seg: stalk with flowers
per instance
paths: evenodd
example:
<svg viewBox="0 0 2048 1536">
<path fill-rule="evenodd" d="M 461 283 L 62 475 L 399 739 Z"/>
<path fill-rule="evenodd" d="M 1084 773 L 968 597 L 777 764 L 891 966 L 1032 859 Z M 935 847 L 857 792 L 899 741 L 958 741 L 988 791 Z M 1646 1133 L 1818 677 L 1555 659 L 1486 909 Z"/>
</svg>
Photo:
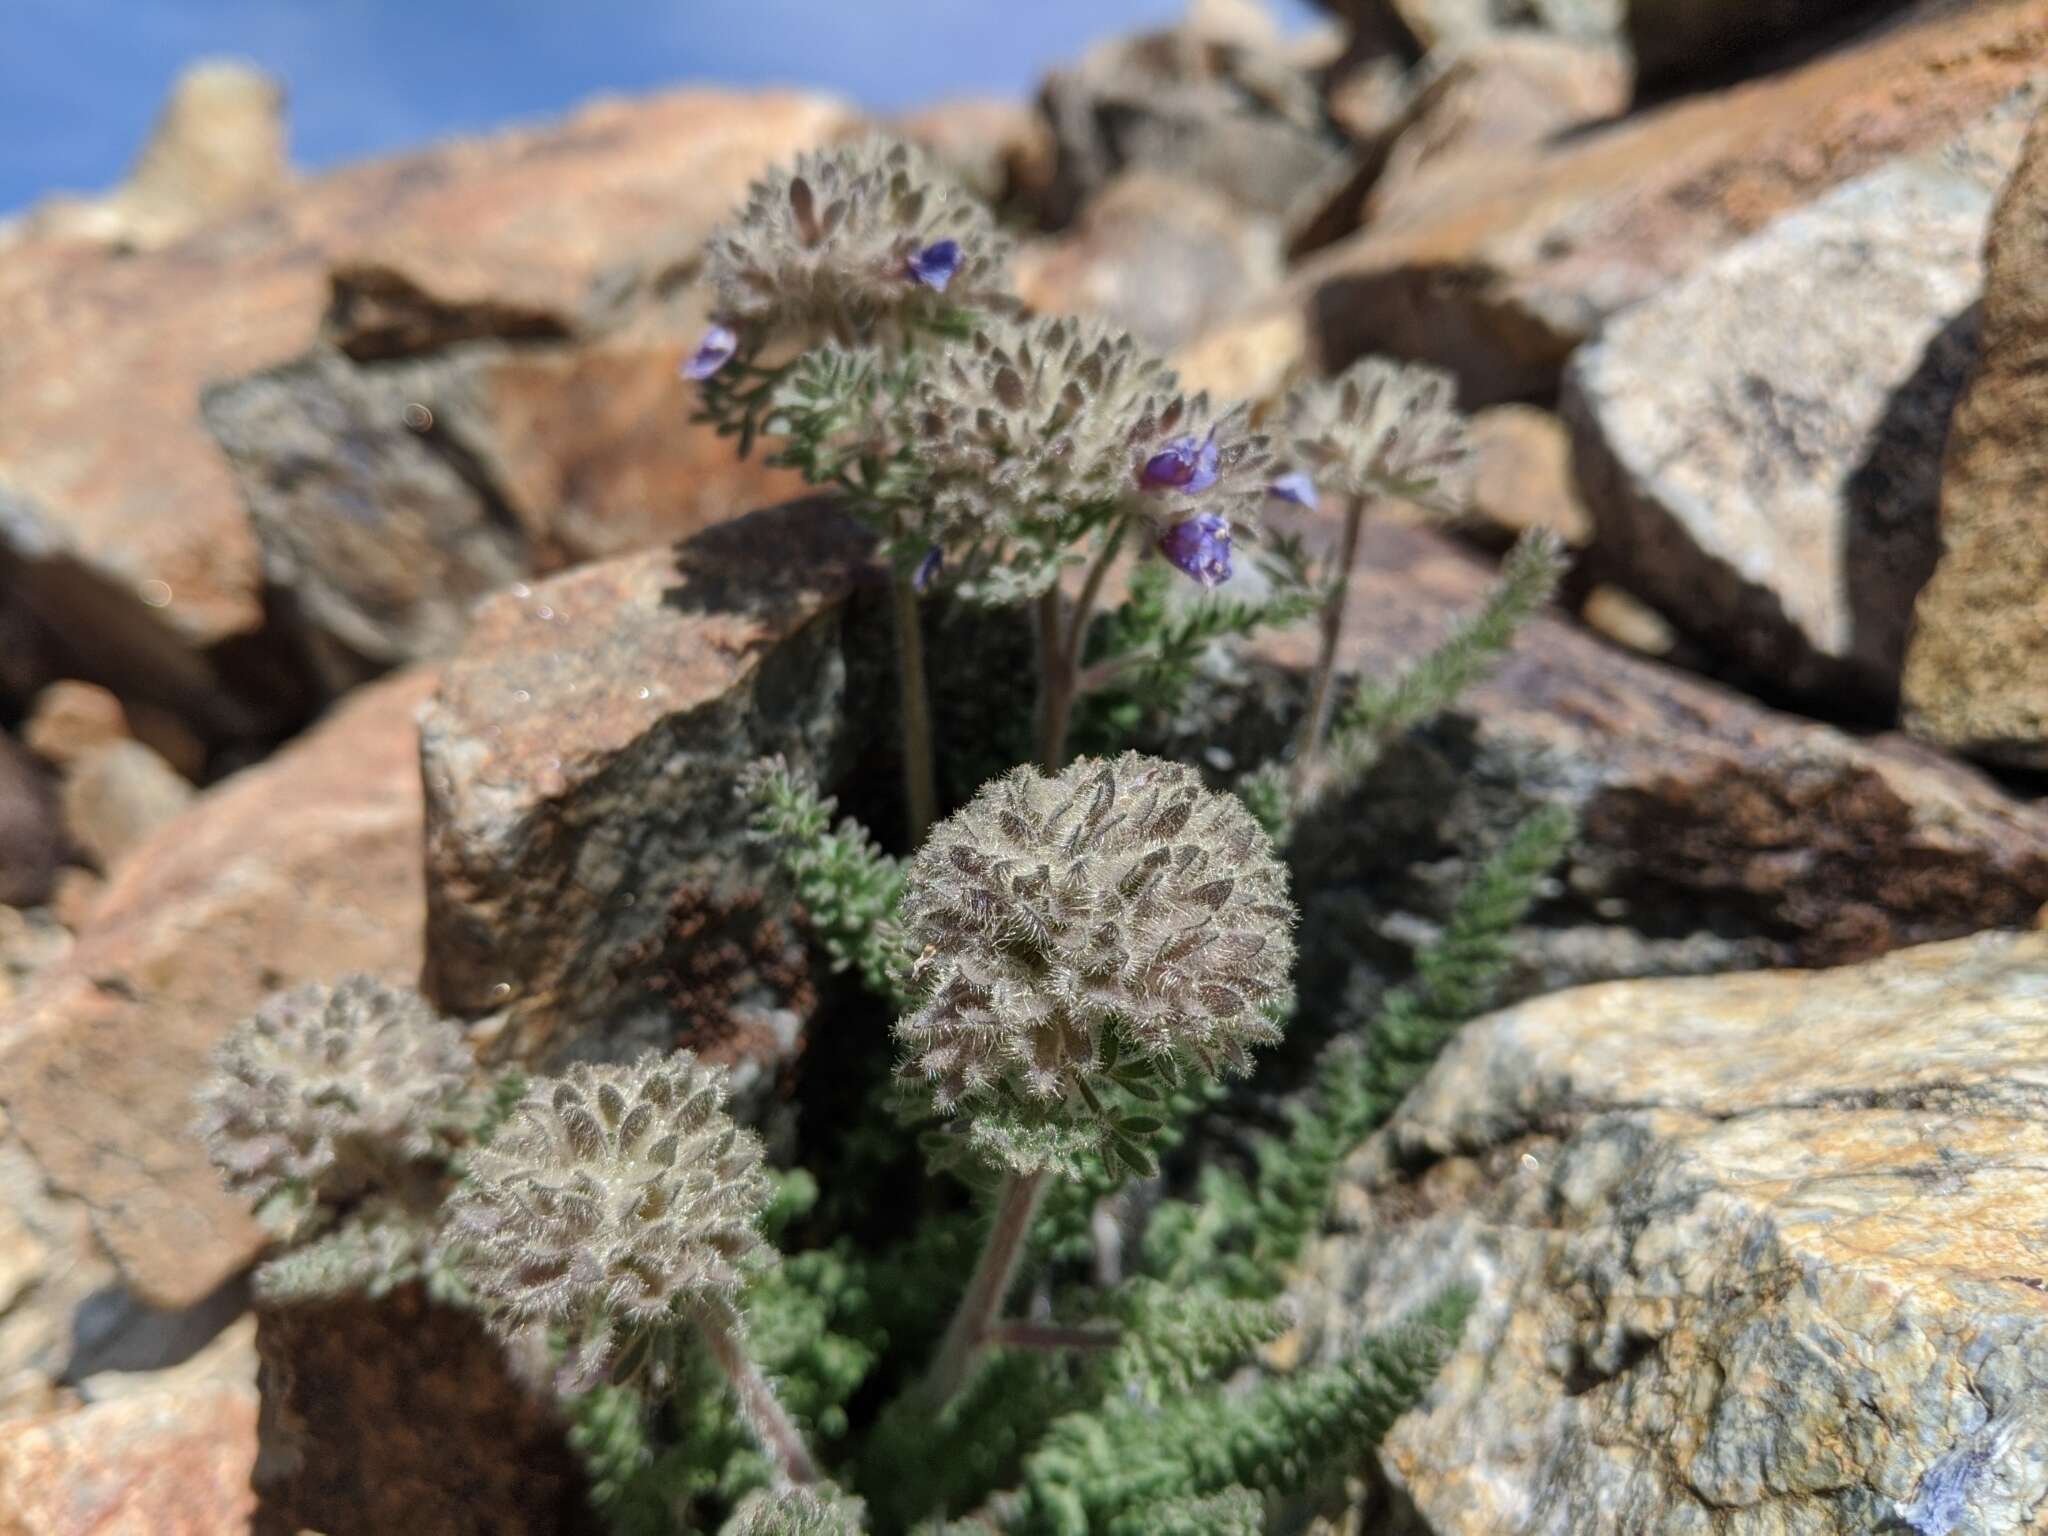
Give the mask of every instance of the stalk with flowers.
<svg viewBox="0 0 2048 1536">
<path fill-rule="evenodd" d="M 895 1025 L 870 1034 L 875 1093 L 844 1132 L 780 1171 L 725 1107 L 723 1076 L 683 1052 L 577 1066 L 556 1077 L 483 1079 L 451 1025 L 415 997 L 356 982 L 268 1006 L 224 1047 L 203 1125 L 223 1173 L 278 1222 L 283 1247 L 258 1278 L 271 1301 L 407 1284 L 479 1315 L 519 1358 L 542 1358 L 614 1530 L 1065 1536 L 1260 1532 L 1273 1496 L 1301 1496 L 1319 1468 L 1362 1454 L 1426 1388 L 1469 1304 L 1457 1285 L 1329 1361 L 1280 1372 L 1261 1353 L 1286 1327 L 1289 1274 L 1325 1217 L 1343 1157 L 1382 1121 L 1500 974 L 1505 939 L 1571 835 L 1563 817 L 1539 813 L 1489 855 L 1413 979 L 1343 1025 L 1279 1129 L 1223 1157 L 1202 1127 L 1295 1017 L 1295 912 L 1287 840 L 1308 805 L 1362 788 L 1375 751 L 1477 675 L 1557 577 L 1555 549 L 1529 541 L 1510 558 L 1497 595 L 1436 652 L 1391 681 L 1346 686 L 1340 665 L 1349 576 L 1370 502 L 1390 495 L 1454 505 L 1465 446 L 1446 380 L 1376 359 L 1291 401 L 1277 451 L 1250 408 L 1183 391 L 1166 363 L 1099 322 L 1022 314 L 999 286 L 1004 250 L 988 216 L 907 147 L 876 140 L 816 153 L 764 178 L 706 253 L 715 321 L 683 365 L 703 413 L 748 452 L 758 440 L 870 525 L 889 570 L 911 839 L 899 857 L 779 760 L 759 764 L 736 785 L 834 966 L 853 970 Z M 1320 645 L 1294 752 L 1226 782 L 1124 745 L 1075 758 L 1076 721 L 1122 689 L 1165 700 L 1199 687 L 1204 657 L 1263 628 L 1313 618 Z M 921 602 L 937 594 L 1028 621 L 1036 660 L 1033 754 L 954 809 L 938 801 Z M 1267 516 L 1338 497 L 1344 514 L 1335 557 L 1320 573 Z"/>
</svg>

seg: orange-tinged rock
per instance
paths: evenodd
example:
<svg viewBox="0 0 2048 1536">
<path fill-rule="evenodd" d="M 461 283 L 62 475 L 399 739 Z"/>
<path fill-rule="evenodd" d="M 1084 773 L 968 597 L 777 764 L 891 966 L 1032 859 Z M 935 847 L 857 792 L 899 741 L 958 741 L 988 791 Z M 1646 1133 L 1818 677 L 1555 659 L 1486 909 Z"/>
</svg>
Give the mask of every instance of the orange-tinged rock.
<svg viewBox="0 0 2048 1536">
<path fill-rule="evenodd" d="M 301 739 L 261 765 L 225 780 L 128 854 L 66 959 L 40 973 L 0 1027 L 0 1094 L 17 1133 L 58 1191 L 80 1200 L 133 1292 L 156 1307 L 193 1305 L 255 1257 L 263 1237 L 240 1203 L 223 1192 L 192 1130 L 192 1097 L 214 1044 L 275 988 L 361 969 L 408 982 L 420 971 L 423 905 L 419 858 L 421 811 L 415 713 L 433 688 L 433 674 L 416 670 L 364 689 Z"/>
<path fill-rule="evenodd" d="M 256 211 L 154 252 L 122 257 L 71 241 L 23 241 L 0 254 L 0 324 L 9 338 L 0 366 L 0 547 L 17 559 L 19 595 L 54 631 L 94 656 L 101 681 L 148 684 L 148 692 L 228 732 L 249 725 L 246 712 L 222 704 L 212 651 L 261 626 L 261 570 L 235 481 L 197 416 L 202 387 L 284 362 L 312 343 L 337 286 L 333 339 L 368 356 L 480 334 L 569 335 L 599 287 L 626 274 L 675 269 L 766 165 L 847 127 L 846 109 L 815 96 L 700 91 L 594 105 L 555 125 L 447 145 L 322 176 Z"/>
<path fill-rule="evenodd" d="M 1320 253 L 1292 279 L 1285 301 L 1310 314 L 1326 371 L 1373 350 L 1432 361 L 1458 373 L 1468 404 L 1550 395 L 1565 357 L 1604 320 L 1775 217 L 1896 155 L 1947 140 L 2048 65 L 2048 0 L 1941 0 L 1921 5 L 1806 63 L 1729 89 L 1675 101 L 1602 130 L 1416 183 L 1400 208 L 1356 237 Z"/>
</svg>

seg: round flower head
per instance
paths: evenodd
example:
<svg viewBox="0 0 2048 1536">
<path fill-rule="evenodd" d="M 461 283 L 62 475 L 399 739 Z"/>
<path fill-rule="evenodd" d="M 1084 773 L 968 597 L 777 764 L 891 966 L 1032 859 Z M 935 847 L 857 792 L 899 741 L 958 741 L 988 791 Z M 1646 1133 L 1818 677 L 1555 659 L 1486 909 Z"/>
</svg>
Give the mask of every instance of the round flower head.
<svg viewBox="0 0 2048 1536">
<path fill-rule="evenodd" d="M 1265 447 L 1242 408 L 1215 416 L 1205 396 L 1183 396 L 1166 364 L 1142 351 L 1127 334 L 1099 324 L 1062 317 L 984 322 L 971 337 L 942 349 L 925 371 L 911 403 L 908 436 L 928 479 L 929 538 L 945 547 L 967 595 L 1003 602 L 1035 596 L 1055 581 L 1062 556 L 1090 526 L 1124 517 L 1139 518 L 1155 540 L 1198 516 L 1219 519 L 1244 537 L 1253 533 L 1264 496 Z"/>
<path fill-rule="evenodd" d="M 738 216 L 711 236 L 705 258 L 720 323 L 758 339 L 776 332 L 807 342 L 831 337 L 851 344 L 946 308 L 982 306 L 998 298 L 1007 248 L 984 208 L 909 145 L 872 138 L 866 142 L 805 154 L 754 183 Z"/>
<path fill-rule="evenodd" d="M 446 1134 L 473 1071 L 473 1060 L 456 1026 L 439 1018 L 415 991 L 354 974 L 331 986 L 314 983 L 275 994 L 216 1048 L 213 1076 L 200 1093 L 201 1134 L 230 1188 L 251 1196 L 268 1220 L 286 1225 L 313 1200 L 340 1203 L 399 1179 L 408 1164 L 432 1158 L 447 1150 Z"/>
<path fill-rule="evenodd" d="M 575 1065 L 564 1078 L 538 1080 L 499 1132 L 470 1159 L 469 1176 L 452 1201 L 453 1234 L 462 1245 L 462 1271 L 507 1336 L 550 1325 L 565 1325 L 580 1363 L 573 1379 L 591 1381 L 614 1356 L 617 1342 L 644 1342 L 662 1323 L 726 1311 L 738 1297 L 748 1262 L 765 1254 L 755 1223 L 770 1191 L 758 1139 L 735 1124 L 723 1109 L 724 1074 L 680 1052 L 623 1066 Z"/>
<path fill-rule="evenodd" d="M 865 1502 L 829 1484 L 758 1489 L 742 1500 L 720 1531 L 720 1536 L 863 1536 L 867 1529 Z"/>
<path fill-rule="evenodd" d="M 1469 478 L 1471 453 L 1465 418 L 1456 409 L 1456 386 L 1450 375 L 1429 367 L 1367 357 L 1333 380 L 1299 390 L 1289 401 L 1289 438 L 1294 453 L 1320 486 L 1356 496 L 1397 496 L 1445 511 L 1457 510 Z"/>
<path fill-rule="evenodd" d="M 1247 1070 L 1250 1048 L 1277 1039 L 1276 1018 L 1289 999 L 1293 909 L 1268 837 L 1235 797 L 1209 791 L 1188 767 L 1129 752 L 1111 761 L 1082 759 L 1052 778 L 1024 766 L 985 787 L 966 808 L 936 827 L 908 871 L 900 918 L 922 953 L 914 974 L 923 1002 L 895 1026 L 910 1054 L 904 1070 L 927 1081 L 942 1111 L 968 1111 L 976 1144 L 1021 1171 L 1061 1161 L 1075 1145 L 1105 1147 L 1120 1129 L 1112 1106 L 1116 1088 L 1176 1081 L 1188 1069 L 1214 1076 Z"/>
</svg>

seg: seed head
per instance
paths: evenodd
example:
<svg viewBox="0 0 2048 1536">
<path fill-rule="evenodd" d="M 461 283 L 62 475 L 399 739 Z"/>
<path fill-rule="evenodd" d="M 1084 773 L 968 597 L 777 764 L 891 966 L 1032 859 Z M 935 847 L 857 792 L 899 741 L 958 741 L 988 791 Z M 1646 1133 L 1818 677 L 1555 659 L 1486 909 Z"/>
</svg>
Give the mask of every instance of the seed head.
<svg viewBox="0 0 2048 1536">
<path fill-rule="evenodd" d="M 201 1135 L 230 1188 L 250 1196 L 269 1220 L 287 1225 L 314 1200 L 339 1204 L 399 1180 L 407 1166 L 445 1154 L 452 1125 L 475 1065 L 457 1027 L 439 1018 L 415 991 L 354 974 L 331 986 L 313 983 L 275 994 L 223 1041 L 214 1054 L 214 1075 L 200 1092 Z"/>
<path fill-rule="evenodd" d="M 507 1336 L 552 1324 L 566 1325 L 588 1381 L 612 1357 L 616 1345 L 646 1336 L 663 1323 L 728 1308 L 737 1299 L 748 1263 L 767 1254 L 755 1224 L 770 1191 L 759 1140 L 736 1125 L 724 1110 L 724 1074 L 681 1052 L 624 1066 L 576 1065 L 562 1078 L 538 1080 L 491 1141 L 471 1157 L 468 1178 L 452 1200 L 452 1229 L 469 1282 Z"/>
<path fill-rule="evenodd" d="M 1374 357 L 1356 363 L 1336 379 L 1297 391 L 1288 404 L 1289 438 L 1294 455 L 1311 472 L 1317 485 L 1356 496 L 1393 496 L 1454 512 L 1465 494 L 1470 472 L 1470 450 L 1466 419 L 1456 410 L 1456 385 L 1449 375 L 1436 369 Z"/>
<path fill-rule="evenodd" d="M 1290 995 L 1293 908 L 1268 838 L 1235 798 L 1207 790 L 1188 767 L 1129 752 L 1113 760 L 1080 760 L 1052 778 L 1024 766 L 985 787 L 966 808 L 936 827 L 911 865 L 900 913 L 912 943 L 930 957 L 917 976 L 922 1003 L 895 1026 L 909 1054 L 904 1071 L 927 1081 L 940 1110 L 969 1112 L 971 1136 L 983 1150 L 1021 1170 L 1057 1161 L 1041 1131 L 1098 1144 L 1117 1131 L 1101 1100 L 1113 1085 L 1171 1083 L 1189 1069 L 1213 1076 L 1247 1070 L 1251 1047 L 1273 1041 Z"/>
<path fill-rule="evenodd" d="M 934 315 L 943 307 L 977 307 L 998 299 L 1007 246 L 982 206 L 910 146 L 878 138 L 800 156 L 754 183 L 737 217 L 712 235 L 707 248 L 707 272 L 720 322 L 756 339 L 778 333 L 802 342 L 885 340 L 905 323 Z"/>
</svg>

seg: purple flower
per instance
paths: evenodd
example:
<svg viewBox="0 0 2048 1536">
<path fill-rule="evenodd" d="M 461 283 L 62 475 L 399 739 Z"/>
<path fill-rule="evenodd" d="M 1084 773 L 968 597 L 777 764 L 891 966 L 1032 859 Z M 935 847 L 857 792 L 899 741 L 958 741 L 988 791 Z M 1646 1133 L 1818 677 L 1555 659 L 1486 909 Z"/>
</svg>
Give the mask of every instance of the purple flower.
<svg viewBox="0 0 2048 1536">
<path fill-rule="evenodd" d="M 1310 510 L 1315 510 L 1320 502 L 1312 475 L 1302 471 L 1294 471 L 1278 477 L 1268 487 L 1268 496 L 1288 501 Z"/>
<path fill-rule="evenodd" d="M 1219 455 L 1213 432 L 1201 440 L 1189 435 L 1170 440 L 1164 448 L 1146 461 L 1138 475 L 1140 486 L 1148 490 L 1177 489 L 1189 494 L 1199 493 L 1214 485 L 1219 477 Z"/>
<path fill-rule="evenodd" d="M 1225 517 L 1212 513 L 1205 513 L 1183 521 L 1170 528 L 1159 540 L 1159 548 L 1169 561 L 1205 588 L 1214 588 L 1231 578 L 1231 528 Z"/>
<path fill-rule="evenodd" d="M 736 355 L 739 339 L 729 327 L 714 323 L 705 333 L 694 352 L 680 366 L 679 371 L 682 377 L 695 381 L 705 380 L 717 373 Z"/>
<path fill-rule="evenodd" d="M 925 285 L 936 291 L 943 292 L 962 266 L 963 254 L 959 241 L 944 239 L 912 251 L 906 263 L 906 276 L 911 280 Z"/>
<path fill-rule="evenodd" d="M 935 544 L 923 556 L 913 572 L 911 579 L 914 590 L 919 593 L 925 593 L 939 574 L 943 566 L 943 550 Z"/>
</svg>

